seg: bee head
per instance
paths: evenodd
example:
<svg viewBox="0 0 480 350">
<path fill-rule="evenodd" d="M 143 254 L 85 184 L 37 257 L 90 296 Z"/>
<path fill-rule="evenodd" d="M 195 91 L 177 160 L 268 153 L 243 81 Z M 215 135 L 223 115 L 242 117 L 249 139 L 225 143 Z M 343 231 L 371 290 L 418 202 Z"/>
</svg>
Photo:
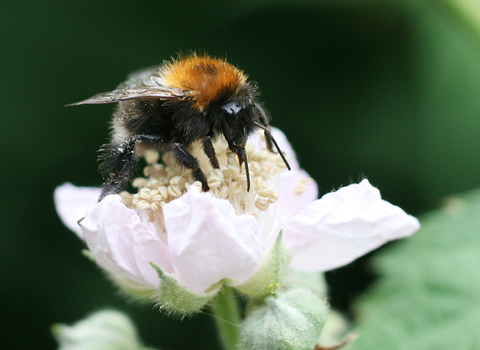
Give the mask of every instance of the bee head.
<svg viewBox="0 0 480 350">
<path fill-rule="evenodd" d="M 255 128 L 254 122 L 256 117 L 255 115 L 255 111 L 252 104 L 247 101 L 233 100 L 222 107 L 223 112 L 222 125 L 222 132 L 229 145 L 230 150 L 238 155 L 240 164 L 246 161 L 245 148 L 246 142 L 249 135 L 254 132 Z"/>
</svg>

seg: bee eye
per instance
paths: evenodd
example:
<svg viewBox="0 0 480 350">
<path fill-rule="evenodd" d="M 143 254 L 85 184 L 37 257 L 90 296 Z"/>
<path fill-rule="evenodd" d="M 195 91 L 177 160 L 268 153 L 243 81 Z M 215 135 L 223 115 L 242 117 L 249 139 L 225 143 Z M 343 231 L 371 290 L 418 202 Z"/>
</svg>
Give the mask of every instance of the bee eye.
<svg viewBox="0 0 480 350">
<path fill-rule="evenodd" d="M 233 133 L 233 122 L 232 118 L 229 118 L 227 117 L 223 119 L 223 132 L 226 138 L 230 138 Z"/>
</svg>

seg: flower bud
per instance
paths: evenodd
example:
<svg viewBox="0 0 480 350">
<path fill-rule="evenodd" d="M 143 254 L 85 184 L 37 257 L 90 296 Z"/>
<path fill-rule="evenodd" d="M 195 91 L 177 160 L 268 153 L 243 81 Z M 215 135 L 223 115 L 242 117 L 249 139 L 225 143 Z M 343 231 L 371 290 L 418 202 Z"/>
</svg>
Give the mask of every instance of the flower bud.
<svg viewBox="0 0 480 350">
<path fill-rule="evenodd" d="M 136 330 L 130 319 L 121 312 L 110 310 L 104 310 L 96 313 L 83 320 L 79 321 L 72 326 L 57 324 L 52 327 L 52 332 L 59 344 L 59 350 L 109 350 L 113 349 L 120 350 L 152 350 L 154 349 L 144 347 L 139 341 Z"/>
<path fill-rule="evenodd" d="M 279 350 L 284 349 L 311 350 L 315 348 L 326 319 L 328 311 L 326 300 L 319 295 L 307 289 L 301 288 L 294 288 L 278 291 L 276 295 L 268 296 L 264 302 L 249 309 L 247 316 L 242 325 L 240 343 L 244 349 L 271 349 Z"/>
</svg>

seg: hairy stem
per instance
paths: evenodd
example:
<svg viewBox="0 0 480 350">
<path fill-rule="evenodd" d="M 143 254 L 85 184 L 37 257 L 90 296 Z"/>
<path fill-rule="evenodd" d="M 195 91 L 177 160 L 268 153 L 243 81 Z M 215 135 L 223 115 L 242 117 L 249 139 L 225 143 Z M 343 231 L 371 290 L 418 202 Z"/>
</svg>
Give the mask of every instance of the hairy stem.
<svg viewBox="0 0 480 350">
<path fill-rule="evenodd" d="M 225 286 L 217 296 L 212 307 L 215 317 L 217 327 L 219 334 L 220 340 L 225 350 L 236 350 L 239 338 L 240 330 L 240 311 L 237 298 L 232 288 Z"/>
</svg>

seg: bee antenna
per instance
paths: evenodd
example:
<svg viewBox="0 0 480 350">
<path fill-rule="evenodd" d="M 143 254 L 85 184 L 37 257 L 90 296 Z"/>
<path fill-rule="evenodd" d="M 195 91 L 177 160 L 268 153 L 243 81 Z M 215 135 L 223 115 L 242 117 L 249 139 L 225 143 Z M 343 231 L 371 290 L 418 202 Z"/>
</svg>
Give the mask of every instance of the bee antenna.
<svg viewBox="0 0 480 350">
<path fill-rule="evenodd" d="M 281 150 L 278 144 L 273 136 L 270 131 L 268 127 L 261 124 L 257 122 L 254 122 L 254 125 L 262 129 L 268 136 L 272 141 L 279 154 L 284 162 L 288 169 L 289 170 L 291 170 L 291 168 L 284 154 Z"/>
<path fill-rule="evenodd" d="M 250 188 L 250 182 L 249 169 L 247 156 L 245 147 L 247 139 L 246 137 L 245 128 L 243 128 L 244 141 L 243 141 L 241 149 L 242 154 L 241 155 L 242 161 L 243 161 L 245 165 L 245 169 L 247 181 L 247 192 L 249 192 Z"/>
<path fill-rule="evenodd" d="M 245 168 L 247 181 L 247 192 L 249 192 L 250 188 L 250 182 L 249 169 L 247 156 L 245 148 L 245 146 L 243 146 L 242 149 L 242 155 L 244 159 Z"/>
</svg>

